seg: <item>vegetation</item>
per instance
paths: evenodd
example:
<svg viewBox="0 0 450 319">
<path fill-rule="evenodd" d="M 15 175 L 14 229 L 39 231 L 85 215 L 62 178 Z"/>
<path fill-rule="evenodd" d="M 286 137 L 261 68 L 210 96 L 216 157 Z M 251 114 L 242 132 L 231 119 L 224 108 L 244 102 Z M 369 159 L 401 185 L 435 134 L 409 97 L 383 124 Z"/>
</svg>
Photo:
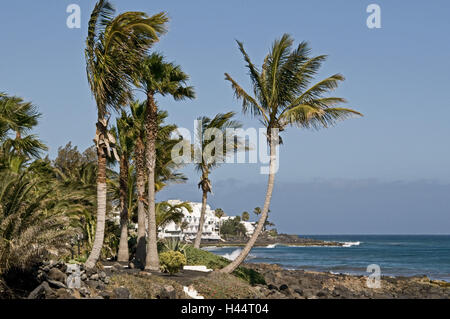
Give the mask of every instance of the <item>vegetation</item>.
<svg viewBox="0 0 450 319">
<path fill-rule="evenodd" d="M 242 101 L 242 108 L 243 112 L 259 119 L 266 129 L 266 135 L 270 153 L 270 161 L 268 173 L 268 184 L 263 208 L 258 223 L 252 236 L 238 257 L 221 271 L 230 273 L 245 260 L 264 227 L 268 214 L 272 195 L 277 164 L 276 148 L 283 142 L 278 133 L 283 131 L 290 126 L 308 129 L 326 128 L 334 125 L 337 121 L 346 119 L 355 115 L 359 116 L 363 114 L 348 108 L 336 107 L 336 105 L 347 102 L 342 98 L 336 97 L 324 97 L 325 94 L 335 89 L 344 78 L 341 74 L 333 75 L 312 85 L 310 85 L 326 56 L 310 57 L 310 49 L 306 42 L 301 42 L 297 47 L 293 49 L 293 40 L 288 34 L 284 34 L 280 39 L 275 40 L 269 53 L 265 58 L 260 70 L 252 63 L 241 42 L 237 41 L 238 46 L 245 60 L 252 84 L 254 96 L 248 93 L 226 72 L 225 79 L 230 82 L 236 98 Z"/>
<path fill-rule="evenodd" d="M 188 245 L 181 242 L 180 240 L 171 238 L 172 239 L 168 239 L 164 240 L 163 245 L 163 251 L 174 251 L 182 253 L 185 257 L 186 256 L 186 252 Z"/>
<path fill-rule="evenodd" d="M 245 236 L 246 232 L 246 230 L 245 226 L 241 223 L 239 218 L 230 218 L 223 222 L 220 228 L 220 231 L 221 235 L 225 235 L 225 236 L 229 235 L 236 236 L 241 236 L 239 237 Z"/>
<path fill-rule="evenodd" d="M 205 277 L 197 279 L 192 284 L 199 294 L 203 296 L 207 299 L 251 299 L 258 298 L 249 283 L 241 279 L 231 275 L 223 273 L 213 273 Z"/>
<path fill-rule="evenodd" d="M 252 297 L 248 284 L 264 284 L 264 279 L 258 272 L 241 266 L 261 232 L 274 224 L 268 221 L 276 168 L 276 151 L 282 140 L 278 133 L 291 126 L 308 129 L 327 128 L 344 119 L 361 114 L 351 109 L 336 106 L 346 101 L 341 98 L 324 96 L 345 79 L 338 73 L 314 84 L 313 80 L 326 56 L 311 57 L 307 43 L 303 42 L 294 48 L 292 39 L 288 34 L 275 41 L 260 69 L 252 63 L 241 42 L 237 44 L 244 57 L 251 81 L 253 94 L 247 93 L 229 74 L 225 74 L 237 98 L 242 101 L 242 111 L 258 118 L 265 128 L 270 154 L 267 190 L 263 208 L 257 207 L 253 211 L 259 219 L 255 230 L 239 257 L 232 261 L 199 249 L 204 224 L 208 193 L 212 193 L 211 172 L 237 151 L 247 151 L 246 141 L 231 135 L 228 130 L 242 127 L 232 111 L 197 119 L 202 122 L 196 133 L 199 144 L 188 145 L 196 150 L 195 167 L 201 175 L 198 185 L 202 192 L 202 206 L 197 236 L 192 246 L 176 240 L 158 241 L 158 231 L 171 222 L 185 229 L 184 211 L 193 212 L 189 203 L 155 202 L 155 194 L 172 183 L 183 183 L 187 178 L 178 170 L 182 167 L 172 159 L 172 148 L 184 139 L 178 135 L 176 124 L 166 124 L 168 113 L 159 109 L 156 96 L 171 96 L 174 100 L 195 99 L 194 89 L 187 85 L 189 77 L 178 64 L 167 62 L 162 54 L 148 52 L 166 31 L 167 15 L 163 12 L 150 16 L 143 12 L 127 12 L 117 15 L 109 1 L 98 0 L 90 16 L 85 52 L 87 78 L 97 109 L 96 133 L 93 145 L 82 153 L 70 143 L 58 149 L 58 155 L 54 161 L 40 156 L 48 148 L 33 132 L 41 115 L 32 103 L 0 92 L 0 285 L 4 285 L 1 277 L 13 271 L 26 271 L 46 258 L 84 262 L 87 269 L 95 267 L 100 259 L 110 258 L 122 262 L 131 261 L 140 268 L 174 274 L 185 265 L 201 265 L 235 275 L 216 273 L 195 283 L 199 293 L 212 298 Z M 158 278 L 151 284 L 146 276 L 118 276 L 113 277 L 112 287 L 127 286 L 135 297 L 158 297 Z M 241 222 L 250 220 L 250 214 L 244 211 L 241 216 L 228 219 L 219 228 L 223 236 L 245 236 L 247 230 Z M 133 93 L 139 89 L 145 94 L 145 102 L 134 100 Z M 214 214 L 220 218 L 227 214 L 218 207 Z M 268 234 L 275 236 L 277 232 L 273 228 Z M 118 116 L 110 123 L 113 111 Z"/>
<path fill-rule="evenodd" d="M 161 299 L 162 295 L 161 294 L 165 286 L 169 285 L 175 288 L 176 298 L 185 298 L 185 294 L 183 291 L 183 286 L 175 281 L 157 276 L 150 276 L 143 274 L 119 274 L 111 277 L 111 283 L 108 288 L 112 292 L 115 288 L 124 287 L 128 289 L 132 297 L 138 299 Z"/>
<path fill-rule="evenodd" d="M 172 275 L 180 271 L 186 263 L 186 257 L 181 252 L 172 250 L 168 251 L 162 252 L 159 256 L 161 267 L 160 265 L 161 269 L 162 272 L 166 272 Z"/>
<path fill-rule="evenodd" d="M 219 218 L 220 218 L 226 215 L 224 211 L 222 210 L 224 209 L 218 208 L 216 209 L 215 210 L 215 216 Z"/>
<path fill-rule="evenodd" d="M 214 254 L 210 252 L 195 248 L 192 246 L 187 246 L 186 249 L 187 265 L 205 265 L 208 269 L 219 270 L 231 263 L 229 260 L 223 257 Z M 232 274 L 236 276 L 252 285 L 261 284 L 266 284 L 263 276 L 254 270 L 240 266 Z"/>
<path fill-rule="evenodd" d="M 155 175 L 157 150 L 158 120 L 158 110 L 155 98 L 156 94 L 172 96 L 176 100 L 182 100 L 186 98 L 193 99 L 195 96 L 193 88 L 185 85 L 190 76 L 182 71 L 180 66 L 170 63 L 165 62 L 162 55 L 154 53 L 140 61 L 139 68 L 135 73 L 138 79 L 140 85 L 143 89 L 147 97 L 145 115 L 146 143 L 146 160 L 148 176 L 148 227 L 147 231 L 148 235 L 145 268 L 149 270 L 159 270 L 159 265 L 157 247 L 157 234 L 155 203 L 156 180 Z"/>
<path fill-rule="evenodd" d="M 97 105 L 98 116 L 96 125 L 97 129 L 95 139 L 98 160 L 97 179 L 97 213 L 96 232 L 92 250 L 86 264 L 87 269 L 94 267 L 99 258 L 103 244 L 104 236 L 106 209 L 106 166 L 107 158 L 111 156 L 113 152 L 117 159 L 115 148 L 115 140 L 112 135 L 108 133 L 108 109 L 116 110 L 127 104 L 131 100 L 133 76 L 137 73 L 139 64 L 152 44 L 159 40 L 159 36 L 165 32 L 165 23 L 169 20 L 163 12 L 150 17 L 142 12 L 127 12 L 114 17 L 114 9 L 108 1 L 99 0 L 90 16 L 85 52 L 87 68 L 87 76 L 89 84 Z"/>
<path fill-rule="evenodd" d="M 226 157 L 234 153 L 245 149 L 245 142 L 230 135 L 230 132 L 226 129 L 236 129 L 243 126 L 238 122 L 233 120 L 234 112 L 229 112 L 225 114 L 218 114 L 212 119 L 205 117 L 201 117 L 197 119 L 202 124 L 198 126 L 197 133 L 197 140 L 202 142 L 193 147 L 200 148 L 193 154 L 202 154 L 195 166 L 197 171 L 201 172 L 201 178 L 198 186 L 202 191 L 202 205 L 198 230 L 194 243 L 194 247 L 200 248 L 201 240 L 204 224 L 208 193 L 212 192 L 212 185 L 209 176 L 210 172 L 221 164 L 225 162 Z M 214 146 L 211 148 L 211 143 Z"/>
</svg>

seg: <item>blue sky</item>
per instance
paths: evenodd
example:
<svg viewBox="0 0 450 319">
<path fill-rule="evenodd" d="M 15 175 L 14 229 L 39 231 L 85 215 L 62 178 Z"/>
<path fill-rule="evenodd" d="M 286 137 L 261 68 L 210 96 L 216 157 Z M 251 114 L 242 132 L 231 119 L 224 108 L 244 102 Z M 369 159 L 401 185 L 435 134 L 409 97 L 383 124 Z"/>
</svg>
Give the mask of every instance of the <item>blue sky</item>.
<svg viewBox="0 0 450 319">
<path fill-rule="evenodd" d="M 272 218 L 282 230 L 306 233 L 331 233 L 385 232 L 440 233 L 450 229 L 450 200 L 442 188 L 449 190 L 450 178 L 450 99 L 448 95 L 450 80 L 450 44 L 448 40 L 450 3 L 446 1 L 364 1 L 360 0 L 284 1 L 172 1 L 113 1 L 118 11 L 141 10 L 150 14 L 166 10 L 171 19 L 168 33 L 154 49 L 164 53 L 168 60 L 176 61 L 191 77 L 199 98 L 188 102 L 174 102 L 169 99 L 159 99 L 160 107 L 169 111 L 169 121 L 192 130 L 195 117 L 233 110 L 240 113 L 240 107 L 223 75 L 227 71 L 242 85 L 249 89 L 249 80 L 234 39 L 243 41 L 247 51 L 256 64 L 261 63 L 273 40 L 288 32 L 298 41 L 308 40 L 315 54 L 329 54 L 328 58 L 317 79 L 339 72 L 347 79 L 334 94 L 346 98 L 351 106 L 365 114 L 364 118 L 346 121 L 331 129 L 313 132 L 290 129 L 284 134 L 285 145 L 281 149 L 280 166 L 274 198 Z M 83 52 L 87 22 L 95 1 L 18 1 L 2 4 L 0 15 L 0 34 L 2 49 L 0 53 L 0 91 L 20 96 L 35 103 L 43 114 L 37 133 L 49 145 L 51 158 L 55 156 L 58 147 L 70 141 L 83 149 L 90 145 L 95 130 L 96 112 L 86 79 Z M 257 164 L 224 165 L 212 174 L 213 181 L 241 190 L 231 199 L 216 193 L 211 198 L 211 204 L 229 209 L 231 214 L 248 209 L 246 191 L 251 190 L 254 206 L 262 204 L 266 176 L 260 175 Z M 397 215 L 404 223 L 365 228 L 364 217 L 373 216 L 373 211 L 354 202 L 356 197 L 377 200 L 377 212 L 382 220 Z M 185 170 L 192 184 L 169 187 L 160 197 L 178 196 L 193 200 L 200 200 L 200 194 L 193 188 L 198 177 L 189 166 Z M 80 4 L 82 12 L 82 29 L 66 28 L 66 6 L 72 3 Z M 366 8 L 372 2 L 381 6 L 382 29 L 368 29 L 366 25 Z M 318 182 L 321 186 L 317 189 L 332 197 L 321 199 L 321 207 L 315 207 L 313 193 L 296 190 L 314 189 Z M 339 201 L 333 200 L 330 188 L 339 180 L 347 191 L 339 194 Z M 375 196 L 375 189 L 391 189 L 390 200 Z M 238 114 L 245 126 L 257 126 L 258 122 Z M 298 198 L 298 205 L 281 198 Z M 360 186 L 362 181 L 372 183 L 370 187 Z M 328 216 L 336 210 L 336 221 Z"/>
</svg>

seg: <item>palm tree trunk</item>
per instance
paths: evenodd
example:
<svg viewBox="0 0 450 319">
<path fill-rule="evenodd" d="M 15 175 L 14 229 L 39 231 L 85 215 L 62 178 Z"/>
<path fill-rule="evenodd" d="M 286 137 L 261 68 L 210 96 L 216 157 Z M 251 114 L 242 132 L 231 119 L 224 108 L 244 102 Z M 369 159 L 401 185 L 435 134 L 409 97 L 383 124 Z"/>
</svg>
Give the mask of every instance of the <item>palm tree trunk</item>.
<svg viewBox="0 0 450 319">
<path fill-rule="evenodd" d="M 107 193 L 106 178 L 106 155 L 102 149 L 97 148 L 98 161 L 97 182 L 97 217 L 95 237 L 92 249 L 88 259 L 85 264 L 86 269 L 93 269 L 100 257 L 104 239 L 105 224 L 106 214 L 106 197 Z M 97 128 L 97 135 L 104 133 L 105 132 L 98 132 Z"/>
<path fill-rule="evenodd" d="M 118 256 L 118 262 L 129 262 L 128 235 L 128 212 L 127 205 L 128 183 L 128 160 L 126 154 L 122 154 L 120 161 L 120 179 L 119 183 L 120 187 L 120 205 L 121 209 L 120 222 L 121 233 L 120 238 Z"/>
<path fill-rule="evenodd" d="M 228 273 L 232 273 L 246 258 L 250 252 L 263 229 L 268 216 L 269 207 L 274 186 L 275 173 L 276 169 L 276 152 L 275 143 L 271 142 L 269 148 L 270 146 L 270 158 L 269 171 L 268 184 L 265 199 L 264 206 L 259 220 L 257 226 L 254 231 L 250 239 L 245 246 L 237 258 L 224 268 L 219 271 L 221 272 Z"/>
<path fill-rule="evenodd" d="M 148 92 L 147 97 L 146 120 L 147 141 L 146 150 L 148 174 L 148 230 L 147 251 L 145 269 L 155 271 L 159 271 L 159 260 L 157 248 L 157 231 L 156 222 L 155 199 L 155 174 L 156 152 L 157 122 L 157 108 L 152 94 Z"/>
<path fill-rule="evenodd" d="M 202 234 L 205 220 L 205 216 L 207 201 L 207 192 L 205 191 L 203 191 L 202 202 L 201 213 L 200 217 L 199 226 L 194 244 L 194 248 L 200 248 Z"/>
<path fill-rule="evenodd" d="M 146 240 L 145 217 L 146 213 L 144 204 L 145 184 L 145 163 L 144 159 L 145 155 L 145 148 L 144 143 L 141 138 L 138 138 L 136 145 L 136 172 L 137 176 L 136 179 L 136 183 L 138 199 L 138 217 L 137 240 L 136 255 L 136 259 L 139 264 L 139 267 L 143 267 L 145 262 L 146 254 Z"/>
</svg>

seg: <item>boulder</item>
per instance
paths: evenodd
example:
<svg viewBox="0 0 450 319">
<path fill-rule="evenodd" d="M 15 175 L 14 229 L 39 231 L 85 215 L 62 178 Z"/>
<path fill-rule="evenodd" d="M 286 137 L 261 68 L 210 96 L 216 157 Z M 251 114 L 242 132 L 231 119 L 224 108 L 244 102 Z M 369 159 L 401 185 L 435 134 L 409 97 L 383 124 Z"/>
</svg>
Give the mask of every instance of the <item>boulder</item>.
<svg viewBox="0 0 450 319">
<path fill-rule="evenodd" d="M 276 285 L 270 284 L 268 286 L 269 291 L 270 290 L 278 290 L 278 287 L 274 286 Z"/>
<path fill-rule="evenodd" d="M 90 280 L 98 280 L 99 279 L 99 275 L 97 274 L 93 274 L 90 276 Z"/>
<path fill-rule="evenodd" d="M 66 288 L 68 287 L 63 283 L 55 280 L 52 280 L 48 279 L 47 281 L 50 286 L 50 287 L 58 289 L 61 288 L 65 289 Z"/>
<path fill-rule="evenodd" d="M 28 295 L 28 299 L 41 299 L 54 298 L 56 295 L 54 291 L 52 290 L 47 282 L 43 282 L 37 287 Z"/>
<path fill-rule="evenodd" d="M 170 285 L 164 285 L 166 286 L 162 287 L 158 295 L 157 296 L 158 299 L 176 299 L 176 292 L 174 287 Z"/>
<path fill-rule="evenodd" d="M 293 290 L 295 291 L 294 292 L 301 296 L 303 296 L 303 290 L 298 288 L 297 288 Z"/>
<path fill-rule="evenodd" d="M 94 280 L 87 280 L 86 282 L 87 286 L 88 286 L 93 289 L 98 289 L 100 287 L 99 282 L 100 281 Z"/>
<path fill-rule="evenodd" d="M 57 268 L 51 268 L 48 273 L 47 276 L 49 280 L 56 281 L 60 282 L 65 284 L 67 279 L 67 275 L 65 274 Z"/>
<path fill-rule="evenodd" d="M 101 293 L 100 291 L 100 296 L 101 296 L 105 299 L 109 299 L 111 298 L 111 294 L 110 293 L 106 291 L 102 291 Z"/>
<path fill-rule="evenodd" d="M 83 287 L 79 289 L 79 292 L 82 297 L 89 297 L 90 295 L 91 294 L 89 289 L 85 287 Z"/>
<path fill-rule="evenodd" d="M 114 297 L 117 299 L 130 299 L 130 293 L 128 289 L 124 287 L 118 287 L 113 290 Z"/>
</svg>

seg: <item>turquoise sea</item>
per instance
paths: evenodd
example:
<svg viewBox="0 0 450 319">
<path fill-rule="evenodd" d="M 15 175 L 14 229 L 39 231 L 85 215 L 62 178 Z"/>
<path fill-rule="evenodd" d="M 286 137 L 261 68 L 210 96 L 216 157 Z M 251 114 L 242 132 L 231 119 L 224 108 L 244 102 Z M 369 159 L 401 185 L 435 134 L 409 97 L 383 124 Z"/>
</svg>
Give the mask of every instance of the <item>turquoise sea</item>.
<svg viewBox="0 0 450 319">
<path fill-rule="evenodd" d="M 426 275 L 433 279 L 450 281 L 450 235 L 318 235 L 316 236 L 301 236 L 329 241 L 336 241 L 346 243 L 344 247 L 293 247 L 278 245 L 253 248 L 247 261 L 258 263 L 274 263 L 288 269 L 300 269 L 322 271 L 329 271 L 334 273 L 361 274 L 367 275 L 367 265 L 376 264 L 380 266 L 382 275 L 391 276 L 407 276 Z M 210 247 L 208 251 L 230 258 L 235 257 L 240 250 L 235 247 L 224 247 L 220 248 Z"/>
</svg>

